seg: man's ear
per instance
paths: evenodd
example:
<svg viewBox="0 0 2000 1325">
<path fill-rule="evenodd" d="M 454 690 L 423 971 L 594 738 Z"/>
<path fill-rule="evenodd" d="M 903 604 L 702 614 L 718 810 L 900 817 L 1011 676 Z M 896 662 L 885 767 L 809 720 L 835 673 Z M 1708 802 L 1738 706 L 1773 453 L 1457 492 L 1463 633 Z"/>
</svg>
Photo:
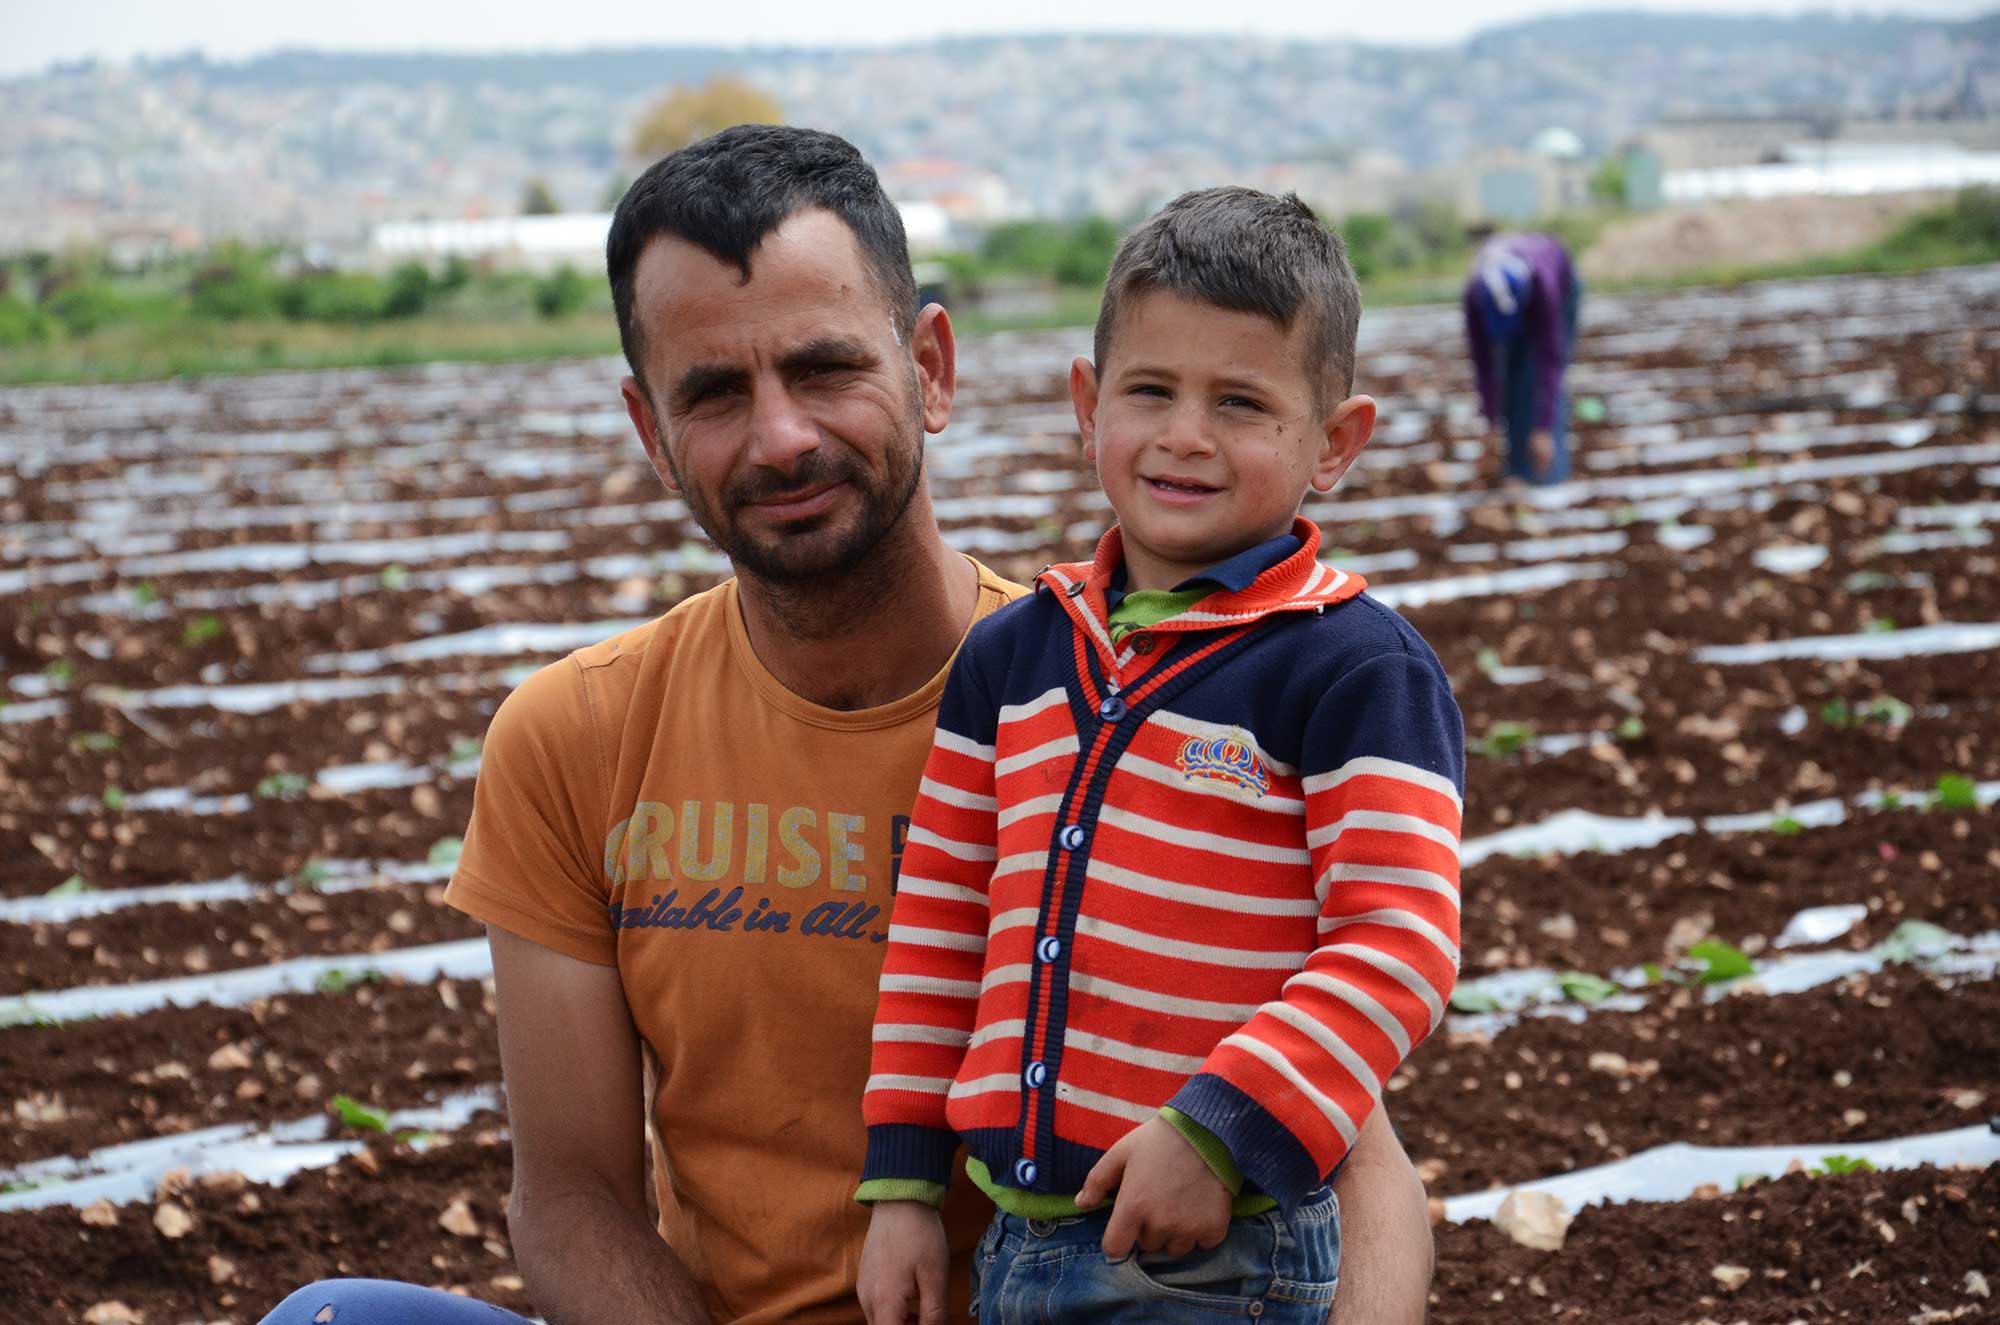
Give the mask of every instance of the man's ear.
<svg viewBox="0 0 2000 1325">
<path fill-rule="evenodd" d="M 1365 395 L 1354 395 L 1342 401 L 1325 421 L 1323 442 L 1310 479 L 1312 489 L 1323 494 L 1331 491 L 1345 474 L 1372 434 L 1377 415 L 1376 401 Z"/>
<path fill-rule="evenodd" d="M 679 494 L 680 488 L 665 450 L 665 445 L 650 398 L 636 377 L 628 375 L 621 380 L 621 393 L 630 419 L 656 475 L 668 491 Z"/>
<path fill-rule="evenodd" d="M 1079 355 L 1072 363 L 1069 376 L 1069 389 L 1082 442 L 1082 454 L 1085 461 L 1094 465 L 1096 453 L 1095 422 L 1099 385 L 1095 367 L 1090 359 Z"/>
<path fill-rule="evenodd" d="M 941 433 L 946 427 L 955 390 L 955 337 L 946 309 L 933 302 L 922 309 L 911 334 L 911 349 L 918 371 L 923 393 L 925 430 L 932 434 Z"/>
</svg>

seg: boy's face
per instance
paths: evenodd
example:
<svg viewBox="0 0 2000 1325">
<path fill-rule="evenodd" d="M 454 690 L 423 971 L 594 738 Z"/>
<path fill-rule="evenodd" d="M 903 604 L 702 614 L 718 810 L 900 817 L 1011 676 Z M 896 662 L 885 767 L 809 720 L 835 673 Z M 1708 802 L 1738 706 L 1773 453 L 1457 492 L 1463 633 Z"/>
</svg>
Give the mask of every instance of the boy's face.
<svg viewBox="0 0 2000 1325">
<path fill-rule="evenodd" d="M 1121 312 L 1102 377 L 1086 358 L 1072 365 L 1071 389 L 1085 451 L 1122 525 L 1129 586 L 1135 589 L 1166 589 L 1238 552 L 1288 531 L 1307 489 L 1330 491 L 1373 431 L 1375 406 L 1367 396 L 1353 396 L 1325 410 L 1317 409 L 1304 362 L 1301 325 L 1287 331 L 1261 315 L 1231 311 L 1166 292 L 1151 292 L 1135 299 Z"/>
</svg>

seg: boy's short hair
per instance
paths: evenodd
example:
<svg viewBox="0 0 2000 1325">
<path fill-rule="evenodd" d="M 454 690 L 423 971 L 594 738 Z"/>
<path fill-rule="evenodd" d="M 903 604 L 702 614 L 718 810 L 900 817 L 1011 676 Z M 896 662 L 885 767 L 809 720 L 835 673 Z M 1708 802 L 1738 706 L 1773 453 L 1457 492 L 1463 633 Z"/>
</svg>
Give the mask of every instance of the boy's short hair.
<svg viewBox="0 0 2000 1325">
<path fill-rule="evenodd" d="M 1111 264 L 1096 325 L 1093 354 L 1100 375 L 1104 370 L 1120 316 L 1131 300 L 1148 293 L 1167 292 L 1229 310 L 1262 315 L 1288 331 L 1305 319 L 1304 368 L 1313 387 L 1315 408 L 1322 410 L 1351 393 L 1361 301 L 1359 287 L 1343 243 L 1295 193 L 1279 197 L 1244 187 L 1228 186 L 1189 192 L 1178 197 L 1125 238 Z"/>
<path fill-rule="evenodd" d="M 853 232 L 865 266 L 889 310 L 899 340 L 907 342 L 918 312 L 917 293 L 900 212 L 882 188 L 876 173 L 852 144 L 834 134 L 792 126 L 740 124 L 667 155 L 650 167 L 631 185 L 616 208 L 607 241 L 607 268 L 622 346 L 632 373 L 644 382 L 642 330 L 634 305 L 636 268 L 643 249 L 662 234 L 694 244 L 721 261 L 736 264 L 748 282 L 752 255 L 763 239 L 798 212 L 817 207 L 832 212 Z"/>
</svg>

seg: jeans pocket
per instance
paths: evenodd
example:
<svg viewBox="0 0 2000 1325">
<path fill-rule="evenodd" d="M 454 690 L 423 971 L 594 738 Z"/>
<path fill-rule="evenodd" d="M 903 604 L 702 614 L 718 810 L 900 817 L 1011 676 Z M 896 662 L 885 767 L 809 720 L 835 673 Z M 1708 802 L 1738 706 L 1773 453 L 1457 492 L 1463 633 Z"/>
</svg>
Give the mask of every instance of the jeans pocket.
<svg viewBox="0 0 2000 1325">
<path fill-rule="evenodd" d="M 1275 1279 L 1279 1234 L 1275 1216 L 1254 1216 L 1232 1220 L 1227 1238 L 1215 1248 L 1194 1250 L 1182 1255 L 1137 1251 L 1116 1267 L 1155 1300 L 1178 1303 L 1234 1315 L 1256 1315 L 1262 1307 L 1252 1308 L 1270 1291 Z"/>
<path fill-rule="evenodd" d="M 1341 1252 L 1339 1201 L 1329 1187 L 1310 1195 L 1296 1208 L 1290 1221 L 1280 1221 L 1272 1298 L 1322 1309 L 1333 1301 L 1338 1286 Z"/>
</svg>

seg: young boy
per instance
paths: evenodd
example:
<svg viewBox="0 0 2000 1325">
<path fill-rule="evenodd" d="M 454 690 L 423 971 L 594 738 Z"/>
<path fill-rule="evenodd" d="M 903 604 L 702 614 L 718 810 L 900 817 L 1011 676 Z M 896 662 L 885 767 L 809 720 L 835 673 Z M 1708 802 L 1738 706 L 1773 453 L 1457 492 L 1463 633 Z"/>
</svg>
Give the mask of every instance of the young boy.
<svg viewBox="0 0 2000 1325">
<path fill-rule="evenodd" d="M 1438 660 L 1407 622 L 1364 595 L 1362 580 L 1319 563 L 1319 530 L 1296 514 L 1307 490 L 1331 491 L 1371 434 L 1375 403 L 1350 392 L 1360 295 L 1342 246 L 1298 199 L 1230 187 L 1183 195 L 1124 241 L 1110 270 L 1091 360 L 1077 359 L 1069 383 L 1085 450 L 1118 517 L 1090 563 L 1049 567 L 1034 593 L 973 628 L 953 668 L 902 861 L 863 1109 L 870 1139 L 859 1199 L 874 1206 L 857 1292 L 872 1325 L 944 1319 L 945 1239 L 935 1209 L 963 1141 L 969 1175 L 1000 1207 L 975 1260 L 974 1306 L 983 1325 L 1030 1321 L 1325 1320 L 1338 1281 L 1339 1216 L 1328 1182 L 1396 1066 L 1441 1020 L 1458 968 L 1458 844 L 1463 774 L 1463 723 Z"/>
</svg>

